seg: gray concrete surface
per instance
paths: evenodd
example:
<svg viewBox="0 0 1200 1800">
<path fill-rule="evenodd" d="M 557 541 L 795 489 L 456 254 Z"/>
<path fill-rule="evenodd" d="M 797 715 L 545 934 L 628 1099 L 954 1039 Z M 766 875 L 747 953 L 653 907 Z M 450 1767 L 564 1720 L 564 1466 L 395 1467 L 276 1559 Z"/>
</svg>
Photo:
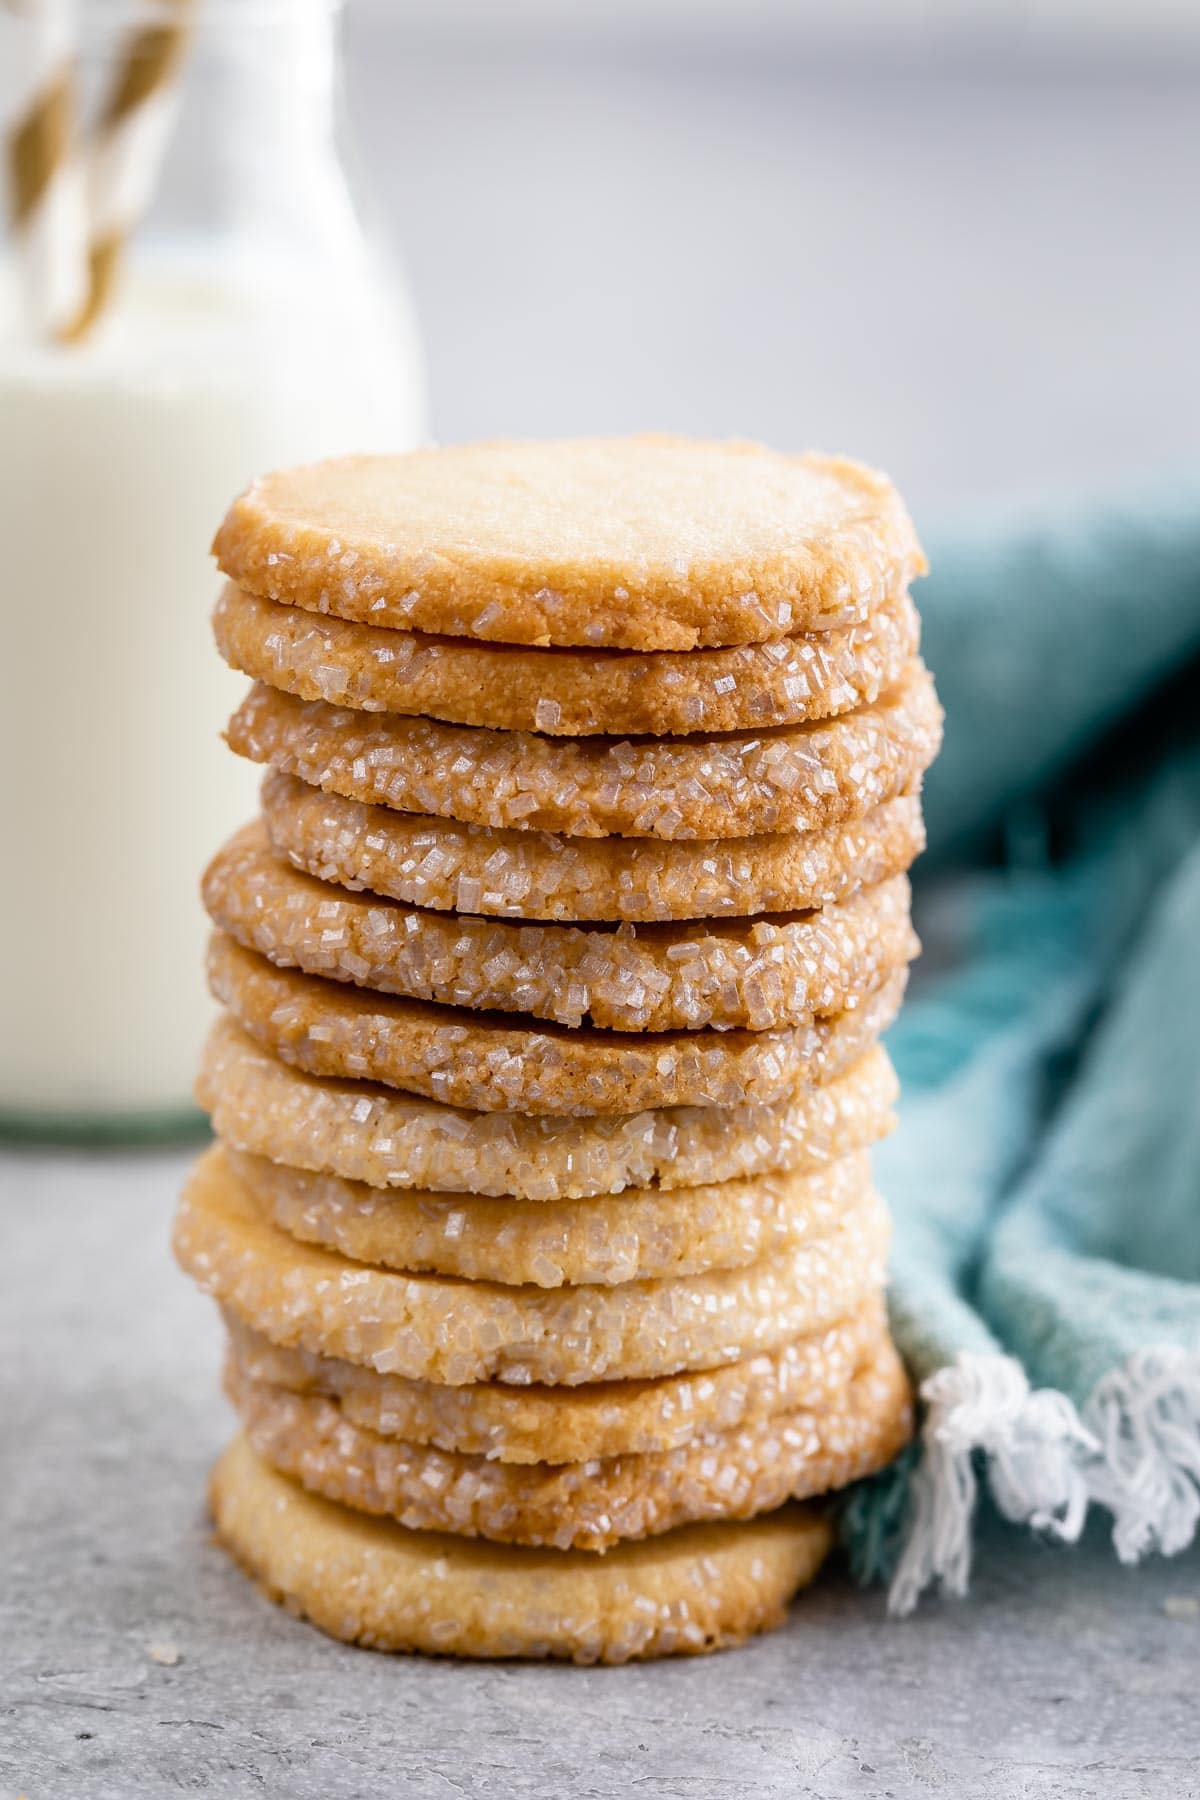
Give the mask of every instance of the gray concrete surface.
<svg viewBox="0 0 1200 1800">
<path fill-rule="evenodd" d="M 0 1562 L 0 1798 L 126 1800 L 186 1793 L 316 1800 L 445 1795 L 603 1799 L 624 1795 L 841 1800 L 849 1796 L 1187 1800 L 1200 1793 L 1197 1671 L 1200 1667 L 1200 1559 L 1195 1555 L 1132 1573 L 1116 1568 L 1099 1536 L 1074 1553 L 1026 1545 L 999 1527 L 986 1534 L 971 1602 L 930 1606 L 905 1626 L 884 1623 L 879 1595 L 857 1593 L 835 1572 L 796 1608 L 789 1629 L 744 1651 L 702 1662 L 592 1671 L 547 1667 L 476 1667 L 380 1657 L 339 1647 L 263 1602 L 210 1542 L 202 1501 L 205 1472 L 231 1425 L 216 1389 L 218 1331 L 211 1309 L 172 1268 L 165 1240 L 182 1154 L 0 1155 Z"/>
</svg>

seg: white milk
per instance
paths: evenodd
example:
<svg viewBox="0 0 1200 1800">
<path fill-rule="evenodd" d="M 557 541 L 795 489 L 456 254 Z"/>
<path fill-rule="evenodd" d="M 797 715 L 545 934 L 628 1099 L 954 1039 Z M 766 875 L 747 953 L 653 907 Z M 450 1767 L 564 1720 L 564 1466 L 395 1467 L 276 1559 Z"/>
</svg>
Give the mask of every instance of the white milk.
<svg viewBox="0 0 1200 1800">
<path fill-rule="evenodd" d="M 202 867 L 232 830 L 255 812 L 258 773 L 226 749 L 218 734 L 248 683 L 223 666 L 210 639 L 209 616 L 219 582 L 207 548 L 228 503 L 255 473 L 344 451 L 408 448 L 421 437 L 420 379 L 406 319 L 385 321 L 364 303 L 348 326 L 344 288 L 335 299 L 312 293 L 312 267 L 299 282 L 200 278 L 179 258 L 131 284 L 104 335 L 76 352 L 28 346 L 0 348 L 0 555 L 3 572 L 0 727 L 4 772 L 3 880 L 0 887 L 0 1117 L 132 1116 L 186 1105 L 210 1008 L 201 972 L 207 927 L 197 895 Z"/>
</svg>

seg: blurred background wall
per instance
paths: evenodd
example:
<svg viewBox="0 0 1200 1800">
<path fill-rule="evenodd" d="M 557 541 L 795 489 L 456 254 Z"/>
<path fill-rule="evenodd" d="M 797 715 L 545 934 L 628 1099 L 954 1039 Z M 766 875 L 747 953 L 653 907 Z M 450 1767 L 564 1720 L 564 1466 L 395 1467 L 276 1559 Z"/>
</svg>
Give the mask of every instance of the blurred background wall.
<svg viewBox="0 0 1200 1800">
<path fill-rule="evenodd" d="M 439 438 L 673 428 L 848 450 L 887 466 L 918 510 L 1031 491 L 1102 486 L 1174 466 L 1200 451 L 1200 12 L 1197 0 L 1058 0 L 914 5 L 885 0 L 830 6 L 799 0 L 350 0 L 347 103 L 359 161 L 401 248 L 414 289 L 429 361 L 434 429 Z"/>
</svg>

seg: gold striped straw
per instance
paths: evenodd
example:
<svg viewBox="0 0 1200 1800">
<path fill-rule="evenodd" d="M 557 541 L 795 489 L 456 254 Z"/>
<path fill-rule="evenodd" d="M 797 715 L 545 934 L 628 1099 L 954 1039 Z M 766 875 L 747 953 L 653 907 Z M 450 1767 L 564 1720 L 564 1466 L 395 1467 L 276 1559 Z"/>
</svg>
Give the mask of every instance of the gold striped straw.
<svg viewBox="0 0 1200 1800">
<path fill-rule="evenodd" d="M 69 14 L 64 0 L 8 0 L 3 17 L 6 73 L 5 144 L 12 227 L 24 266 L 28 299 L 36 327 L 49 335 L 62 335 L 78 309 L 84 289 L 83 250 L 85 232 L 82 186 L 73 153 L 74 73 Z"/>
<path fill-rule="evenodd" d="M 86 336 L 113 300 L 125 245 L 150 203 L 177 106 L 180 74 L 187 48 L 194 0 L 159 0 L 152 19 L 130 31 L 98 122 L 88 167 L 88 295 L 67 333 L 73 340 Z"/>
</svg>

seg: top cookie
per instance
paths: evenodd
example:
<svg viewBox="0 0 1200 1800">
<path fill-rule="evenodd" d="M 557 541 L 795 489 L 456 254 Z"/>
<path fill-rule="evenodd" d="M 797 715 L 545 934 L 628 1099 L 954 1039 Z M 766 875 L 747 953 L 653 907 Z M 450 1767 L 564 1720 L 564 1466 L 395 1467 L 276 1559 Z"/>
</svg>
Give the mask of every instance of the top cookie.
<svg viewBox="0 0 1200 1800">
<path fill-rule="evenodd" d="M 910 518 L 887 477 L 845 459 L 782 455 L 754 444 L 637 436 L 629 439 L 483 443 L 388 457 L 347 457 L 260 478 L 232 505 L 212 546 L 221 569 L 247 591 L 316 611 L 384 626 L 527 645 L 673 650 L 762 642 L 859 621 L 926 567 Z"/>
</svg>

